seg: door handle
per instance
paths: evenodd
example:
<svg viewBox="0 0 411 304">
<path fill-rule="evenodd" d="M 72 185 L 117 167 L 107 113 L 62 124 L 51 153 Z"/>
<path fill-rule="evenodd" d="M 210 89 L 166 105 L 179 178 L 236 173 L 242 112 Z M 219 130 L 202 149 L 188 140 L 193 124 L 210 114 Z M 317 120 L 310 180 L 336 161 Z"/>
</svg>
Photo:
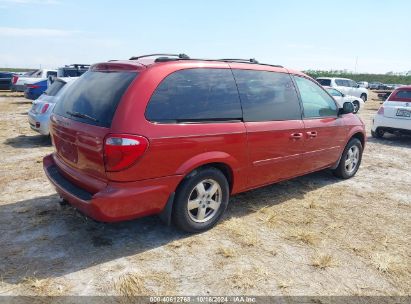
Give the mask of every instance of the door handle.
<svg viewBox="0 0 411 304">
<path fill-rule="evenodd" d="M 317 132 L 315 131 L 308 131 L 310 132 L 306 132 L 306 133 L 309 138 L 313 138 L 317 137 Z"/>
<path fill-rule="evenodd" d="M 293 133 L 290 135 L 290 139 L 297 140 L 302 139 L 303 135 L 302 133 Z"/>
</svg>

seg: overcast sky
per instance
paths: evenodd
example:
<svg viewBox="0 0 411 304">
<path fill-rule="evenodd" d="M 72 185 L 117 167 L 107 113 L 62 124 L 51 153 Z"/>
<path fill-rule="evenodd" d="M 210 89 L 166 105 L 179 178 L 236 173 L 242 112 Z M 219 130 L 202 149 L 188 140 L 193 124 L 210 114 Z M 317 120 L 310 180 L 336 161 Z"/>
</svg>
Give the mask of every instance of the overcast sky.
<svg viewBox="0 0 411 304">
<path fill-rule="evenodd" d="M 13 67 L 36 68 L 40 66 L 52 68 L 70 63 L 92 63 L 114 59 L 124 59 L 134 55 L 161 52 L 185 53 L 195 58 L 255 58 L 262 62 L 277 64 L 296 69 L 342 69 L 355 70 L 357 61 L 357 72 L 371 72 L 406 71 L 411 70 L 411 24 L 410 20 L 411 0 L 375 1 L 367 0 L 323 1 L 271 0 L 233 1 L 229 0 L 187 1 L 152 1 L 36 0 L 0 0 L 0 67 Z"/>
</svg>

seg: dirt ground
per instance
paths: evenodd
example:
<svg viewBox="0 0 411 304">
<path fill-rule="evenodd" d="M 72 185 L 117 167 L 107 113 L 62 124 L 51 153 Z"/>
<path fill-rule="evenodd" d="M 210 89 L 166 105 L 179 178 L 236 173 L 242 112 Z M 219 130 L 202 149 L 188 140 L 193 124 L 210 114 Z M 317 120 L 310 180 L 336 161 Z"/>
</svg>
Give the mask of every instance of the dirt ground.
<svg viewBox="0 0 411 304">
<path fill-rule="evenodd" d="M 188 235 L 166 226 L 155 216 L 118 224 L 101 224 L 89 220 L 70 207 L 60 207 L 56 193 L 46 179 L 42 169 L 42 157 L 53 150 L 49 140 L 31 131 L 27 121 L 27 112 L 32 104 L 18 94 L 0 91 L 0 295 L 304 295 L 411 295 L 411 137 L 389 137 L 382 140 L 368 139 L 361 167 L 355 178 L 343 181 L 324 171 L 241 194 L 231 198 L 224 220 L 212 230 L 198 235 Z M 360 112 L 369 133 L 372 118 L 379 106 L 379 101 L 369 100 Z"/>
</svg>

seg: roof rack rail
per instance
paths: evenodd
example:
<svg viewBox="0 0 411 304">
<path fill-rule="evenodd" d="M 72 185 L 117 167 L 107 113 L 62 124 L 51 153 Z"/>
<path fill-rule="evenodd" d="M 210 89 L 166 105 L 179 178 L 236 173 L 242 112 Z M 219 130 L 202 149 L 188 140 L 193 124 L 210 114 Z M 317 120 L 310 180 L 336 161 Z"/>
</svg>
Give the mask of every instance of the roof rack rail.
<svg viewBox="0 0 411 304">
<path fill-rule="evenodd" d="M 79 66 L 90 66 L 90 64 L 76 64 L 78 63 L 74 64 L 65 65 L 65 67 L 69 67 L 74 66 L 74 67 Z"/>
<path fill-rule="evenodd" d="M 158 53 L 160 54 L 152 54 L 136 56 L 131 57 L 129 60 L 137 60 L 141 58 L 150 57 L 160 56 L 169 57 L 177 57 L 179 59 L 189 59 L 191 58 L 187 55 L 182 53 L 180 54 L 164 54 Z"/>
<path fill-rule="evenodd" d="M 255 58 L 252 58 L 248 59 L 219 59 L 216 61 L 220 61 L 235 62 L 239 62 L 250 63 L 259 64 L 259 63 Z"/>
</svg>

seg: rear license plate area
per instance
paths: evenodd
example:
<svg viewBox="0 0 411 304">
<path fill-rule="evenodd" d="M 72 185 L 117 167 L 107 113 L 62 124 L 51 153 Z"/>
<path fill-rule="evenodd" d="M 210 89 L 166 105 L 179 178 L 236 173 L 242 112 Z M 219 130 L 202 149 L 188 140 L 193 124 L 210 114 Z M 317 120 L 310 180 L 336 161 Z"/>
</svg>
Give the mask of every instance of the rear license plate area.
<svg viewBox="0 0 411 304">
<path fill-rule="evenodd" d="M 411 117 L 411 111 L 406 109 L 397 109 L 396 116 L 403 117 Z"/>
</svg>

